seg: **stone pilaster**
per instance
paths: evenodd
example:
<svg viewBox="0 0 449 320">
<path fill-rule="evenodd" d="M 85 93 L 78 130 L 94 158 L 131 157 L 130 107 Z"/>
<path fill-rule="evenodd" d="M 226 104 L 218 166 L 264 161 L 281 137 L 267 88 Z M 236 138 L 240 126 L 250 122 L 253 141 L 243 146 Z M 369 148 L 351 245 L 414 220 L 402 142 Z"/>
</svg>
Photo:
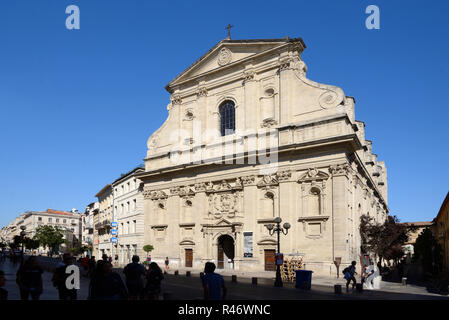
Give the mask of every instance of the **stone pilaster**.
<svg viewBox="0 0 449 320">
<path fill-rule="evenodd" d="M 348 168 L 347 164 L 330 166 L 330 171 L 332 175 L 332 219 L 333 241 L 333 260 L 337 257 L 341 257 L 343 263 L 347 263 L 350 259 L 348 253 L 348 246 L 347 239 L 349 242 L 348 235 L 348 215 L 347 186 L 349 177 L 348 176 Z"/>
</svg>

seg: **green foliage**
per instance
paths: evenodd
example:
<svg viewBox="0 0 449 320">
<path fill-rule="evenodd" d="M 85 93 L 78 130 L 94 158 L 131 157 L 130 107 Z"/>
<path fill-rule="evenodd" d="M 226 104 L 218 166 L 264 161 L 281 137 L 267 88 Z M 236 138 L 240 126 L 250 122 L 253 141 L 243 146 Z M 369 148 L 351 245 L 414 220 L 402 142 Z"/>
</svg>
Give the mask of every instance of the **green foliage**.
<svg viewBox="0 0 449 320">
<path fill-rule="evenodd" d="M 408 239 L 409 233 L 413 230 L 401 224 L 396 216 L 388 216 L 384 223 L 382 224 L 374 222 L 373 218 L 363 214 L 360 219 L 360 233 L 362 241 L 361 248 L 363 253 L 373 253 L 378 257 L 398 261 L 404 254 L 402 247 Z"/>
<path fill-rule="evenodd" d="M 39 248 L 40 244 L 38 240 L 34 239 L 25 238 L 24 243 L 25 248 L 29 249 L 30 250 L 34 250 L 38 248 Z"/>
<path fill-rule="evenodd" d="M 39 241 L 40 245 L 45 246 L 43 247 L 48 247 L 52 250 L 56 249 L 60 244 L 64 243 L 63 235 L 59 228 L 57 227 L 49 226 L 45 225 L 43 226 L 39 226 L 36 230 L 36 232 L 34 238 L 35 240 Z"/>
<path fill-rule="evenodd" d="M 22 237 L 18 235 L 17 235 L 13 237 L 13 242 L 15 247 L 17 247 L 21 246 L 23 241 L 22 242 Z"/>
<path fill-rule="evenodd" d="M 442 248 L 433 235 L 430 229 L 426 227 L 419 235 L 416 240 L 414 247 L 414 252 L 413 261 L 420 263 L 423 267 L 423 271 L 426 272 L 432 273 L 436 272 L 432 265 L 434 261 L 436 267 L 441 270 L 443 260 L 442 255 Z"/>
<path fill-rule="evenodd" d="M 154 247 L 151 245 L 145 245 L 143 248 L 143 249 L 147 254 L 153 250 L 154 250 Z"/>
</svg>

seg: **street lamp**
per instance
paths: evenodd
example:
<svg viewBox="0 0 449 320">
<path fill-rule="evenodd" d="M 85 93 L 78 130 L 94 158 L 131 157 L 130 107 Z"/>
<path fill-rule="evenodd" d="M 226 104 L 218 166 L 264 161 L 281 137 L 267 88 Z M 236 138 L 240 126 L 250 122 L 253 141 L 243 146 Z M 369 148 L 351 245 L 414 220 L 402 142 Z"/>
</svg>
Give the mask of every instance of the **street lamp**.
<svg viewBox="0 0 449 320">
<path fill-rule="evenodd" d="M 275 233 L 277 233 L 277 251 L 279 255 L 280 253 L 280 235 L 281 231 L 284 235 L 287 235 L 288 231 L 289 228 L 290 230 L 291 225 L 287 222 L 283 224 L 283 227 L 280 225 L 282 221 L 281 217 L 277 217 L 273 220 L 276 224 L 277 225 L 269 224 L 266 226 L 269 232 L 270 236 L 271 236 Z M 280 266 L 277 262 L 276 264 L 276 279 L 274 285 L 276 287 L 282 287 L 283 285 L 282 278 L 281 280 Z"/>
<path fill-rule="evenodd" d="M 20 233 L 22 245 L 21 252 L 21 266 L 23 265 L 24 255 L 24 239 L 26 234 L 25 230 L 26 228 L 26 226 L 20 226 L 20 228 L 22 231 Z"/>
</svg>

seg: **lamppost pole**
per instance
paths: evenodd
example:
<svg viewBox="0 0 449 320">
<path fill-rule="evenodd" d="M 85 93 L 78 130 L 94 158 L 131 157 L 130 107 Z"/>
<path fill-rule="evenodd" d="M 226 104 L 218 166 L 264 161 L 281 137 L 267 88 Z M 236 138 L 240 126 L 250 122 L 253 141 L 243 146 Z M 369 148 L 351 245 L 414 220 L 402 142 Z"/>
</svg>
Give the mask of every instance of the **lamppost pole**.
<svg viewBox="0 0 449 320">
<path fill-rule="evenodd" d="M 24 254 L 24 240 L 26 233 L 25 231 L 26 227 L 27 226 L 20 226 L 20 228 L 22 231 L 20 233 L 22 245 L 21 252 L 21 266 L 20 264 L 21 268 L 23 266 Z"/>
<path fill-rule="evenodd" d="M 275 233 L 277 233 L 277 253 L 280 254 L 280 236 L 281 232 L 285 235 L 287 235 L 289 228 L 291 227 L 289 223 L 284 223 L 282 228 L 281 225 L 282 220 L 280 217 L 276 217 L 273 221 L 277 224 L 274 226 L 273 224 L 269 224 L 266 226 L 269 232 L 270 236 L 271 236 Z M 282 287 L 283 285 L 282 279 L 281 277 L 280 266 L 276 261 L 276 279 L 274 285 L 276 287 Z"/>
</svg>

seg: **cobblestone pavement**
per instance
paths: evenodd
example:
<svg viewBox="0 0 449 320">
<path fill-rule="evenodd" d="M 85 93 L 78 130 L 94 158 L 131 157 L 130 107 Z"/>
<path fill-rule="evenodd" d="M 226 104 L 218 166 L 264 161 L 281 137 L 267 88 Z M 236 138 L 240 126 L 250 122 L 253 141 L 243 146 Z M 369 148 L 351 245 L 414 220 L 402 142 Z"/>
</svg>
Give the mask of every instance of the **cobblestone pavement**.
<svg viewBox="0 0 449 320">
<path fill-rule="evenodd" d="M 228 289 L 228 300 L 264 300 L 270 299 L 279 300 L 308 300 L 312 299 L 325 300 L 345 300 L 349 299 L 376 300 L 382 299 L 393 300 L 410 300 L 449 299 L 448 297 L 426 293 L 424 288 L 415 288 L 412 286 L 405 286 L 399 289 L 394 287 L 401 285 L 394 284 L 393 288 L 386 288 L 383 290 L 369 291 L 365 290 L 363 293 L 351 292 L 337 295 L 333 293 L 333 285 L 337 283 L 344 284 L 343 279 L 321 278 L 312 279 L 312 289 L 308 290 L 296 289 L 292 283 L 285 283 L 284 288 L 277 288 L 273 287 L 273 278 L 259 278 L 258 285 L 252 285 L 250 277 L 242 278 L 242 275 L 238 276 L 238 283 L 232 283 L 230 272 L 222 272 Z M 190 277 L 187 277 L 184 270 L 179 270 L 179 275 L 173 275 L 174 270 L 170 270 L 169 274 L 166 274 L 162 286 L 162 292 L 170 294 L 170 299 L 183 300 L 202 300 L 203 291 L 199 277 L 199 272 L 192 272 Z M 0 264 L 0 269 L 4 271 L 6 275 L 6 282 L 5 289 L 9 291 L 9 300 L 16 300 L 20 299 L 18 287 L 15 281 L 15 275 L 19 265 L 7 261 Z M 41 300 L 58 300 L 57 290 L 52 286 L 51 279 L 51 272 L 46 271 L 43 276 L 44 284 L 44 290 L 41 296 Z M 81 277 L 80 288 L 78 292 L 78 299 L 83 300 L 87 299 L 88 293 L 88 286 L 89 280 L 85 277 Z M 121 273 L 120 268 L 117 272 Z"/>
</svg>

